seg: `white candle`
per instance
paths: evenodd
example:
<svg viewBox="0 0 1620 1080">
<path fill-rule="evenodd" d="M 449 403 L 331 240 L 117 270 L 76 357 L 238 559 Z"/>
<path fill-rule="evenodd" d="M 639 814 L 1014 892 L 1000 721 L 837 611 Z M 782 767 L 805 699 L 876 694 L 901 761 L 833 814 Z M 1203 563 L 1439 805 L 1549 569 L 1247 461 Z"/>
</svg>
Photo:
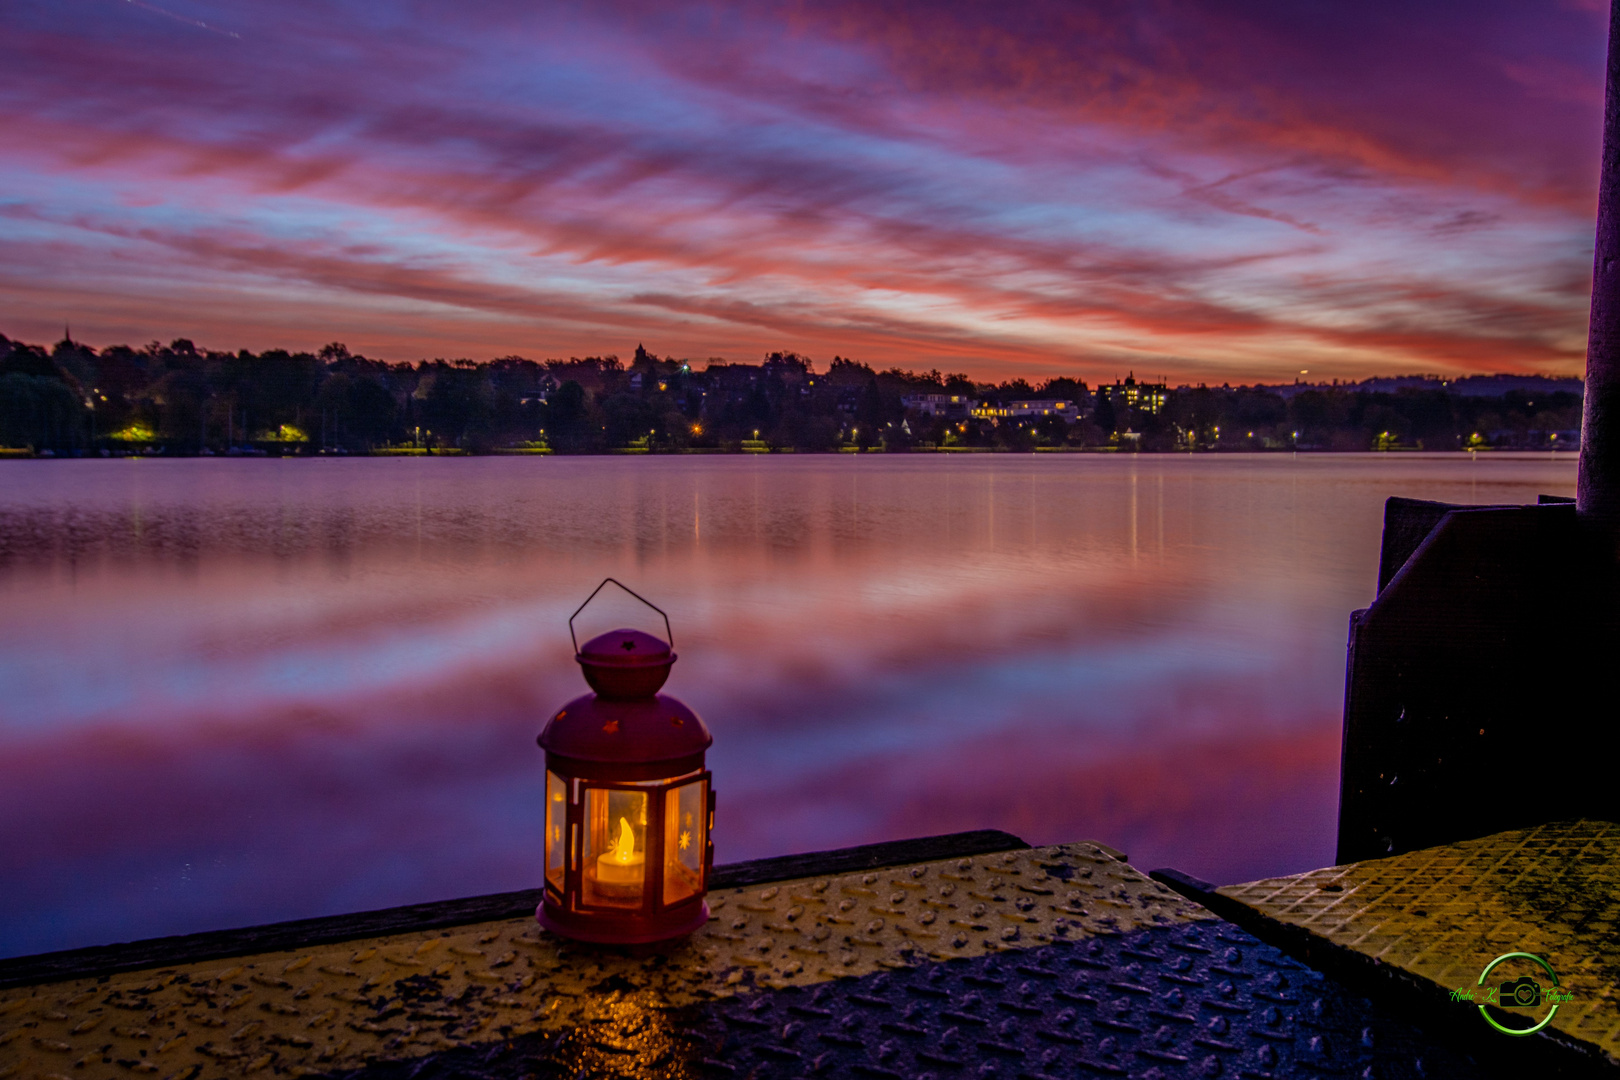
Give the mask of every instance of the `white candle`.
<svg viewBox="0 0 1620 1080">
<path fill-rule="evenodd" d="M 645 858 L 643 853 L 634 850 L 634 836 L 627 818 L 621 817 L 619 821 L 620 829 L 618 838 L 614 848 L 598 857 L 596 871 L 597 882 L 602 885 L 639 886 L 642 882 Z"/>
</svg>

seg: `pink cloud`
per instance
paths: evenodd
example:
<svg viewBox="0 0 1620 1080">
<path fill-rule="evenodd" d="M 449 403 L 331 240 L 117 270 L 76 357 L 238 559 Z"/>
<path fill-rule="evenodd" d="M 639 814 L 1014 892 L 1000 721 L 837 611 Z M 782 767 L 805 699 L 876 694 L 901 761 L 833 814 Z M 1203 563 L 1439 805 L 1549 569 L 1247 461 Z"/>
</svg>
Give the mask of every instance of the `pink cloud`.
<svg viewBox="0 0 1620 1080">
<path fill-rule="evenodd" d="M 616 6 L 613 15 L 521 6 L 484 8 L 449 22 L 345 6 L 237 9 L 230 26 L 183 11 L 76 7 L 9 19 L 0 58 L 17 77 L 0 100 L 0 175 L 71 180 L 72 193 L 36 198 L 38 213 L 61 226 L 48 243 L 18 235 L 3 294 L 9 334 L 33 325 L 134 326 L 147 338 L 219 328 L 218 346 L 311 345 L 348 333 L 352 345 L 402 358 L 439 354 L 603 352 L 634 336 L 684 355 L 755 354 L 781 346 L 928 367 L 947 358 L 981 374 L 1140 360 L 1189 378 L 1240 378 L 1315 351 L 1326 366 L 1579 369 L 1582 265 L 1595 176 L 1594 15 L 1586 10 L 1362 5 L 1314 20 L 1281 3 L 1158 3 L 1025 6 L 1012 13 L 967 4 L 790 8 Z M 1447 222 L 1445 246 L 1495 254 L 1492 268 L 1427 252 L 1411 238 Z M 147 246 L 147 272 L 94 265 L 112 237 Z M 310 342 L 234 339 L 323 323 Z M 1399 317 L 1362 301 L 1380 290 L 1410 305 Z M 216 310 L 232 289 L 253 301 Z"/>
</svg>

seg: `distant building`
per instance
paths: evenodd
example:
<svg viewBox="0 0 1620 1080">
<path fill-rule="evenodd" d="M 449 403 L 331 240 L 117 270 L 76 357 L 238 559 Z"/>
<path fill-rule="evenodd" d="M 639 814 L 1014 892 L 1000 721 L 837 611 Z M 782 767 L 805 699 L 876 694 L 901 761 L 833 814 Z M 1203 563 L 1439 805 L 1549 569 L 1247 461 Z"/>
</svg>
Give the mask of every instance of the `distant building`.
<svg viewBox="0 0 1620 1080">
<path fill-rule="evenodd" d="M 704 373 L 709 390 L 747 390 L 757 383 L 764 373 L 763 366 L 737 363 L 710 362 Z"/>
<path fill-rule="evenodd" d="M 519 395 L 518 400 L 521 405 L 528 406 L 547 403 L 551 394 L 558 388 L 558 381 L 547 374 L 542 374 L 538 379 L 534 388 Z"/>
<path fill-rule="evenodd" d="M 787 387 L 793 387 L 808 383 L 812 386 L 809 361 L 793 353 L 771 353 L 759 368 L 765 377 L 777 376 Z"/>
<path fill-rule="evenodd" d="M 1107 392 L 1110 400 L 1116 410 L 1123 407 L 1151 414 L 1157 414 L 1162 410 L 1168 399 L 1166 383 L 1138 383 L 1131 372 L 1123 382 L 1118 381 L 1111 387 L 1100 387 L 1099 393 Z"/>
<path fill-rule="evenodd" d="M 902 404 L 906 409 L 916 411 L 929 416 L 940 416 L 950 418 L 959 418 L 968 416 L 977 403 L 968 396 L 936 393 L 908 395 L 902 398 Z"/>
<path fill-rule="evenodd" d="M 1038 400 L 1012 401 L 1007 406 L 1012 417 L 1036 416 L 1041 417 L 1058 415 L 1071 421 L 1077 417 L 1078 411 L 1073 400 L 1040 399 Z"/>
<path fill-rule="evenodd" d="M 1069 422 L 1078 418 L 1079 412 L 1073 401 L 1054 399 L 1013 400 L 1004 404 L 979 403 L 970 411 L 974 418 L 995 420 L 1014 418 L 1060 416 Z"/>
</svg>

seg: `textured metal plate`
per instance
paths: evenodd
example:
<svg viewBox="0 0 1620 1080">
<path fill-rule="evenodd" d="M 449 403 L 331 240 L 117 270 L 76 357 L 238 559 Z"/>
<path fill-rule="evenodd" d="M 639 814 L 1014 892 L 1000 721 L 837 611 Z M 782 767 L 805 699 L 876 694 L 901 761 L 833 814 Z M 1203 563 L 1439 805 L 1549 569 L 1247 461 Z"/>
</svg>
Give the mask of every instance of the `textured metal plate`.
<svg viewBox="0 0 1620 1080">
<path fill-rule="evenodd" d="M 67 1075 L 78 1077 L 148 1073 L 168 1077 L 325 1073 L 377 1061 L 413 1059 L 456 1047 L 592 1025 L 600 1007 L 659 1013 L 741 993 L 806 986 L 943 961 L 1213 917 L 1094 846 L 1081 843 L 710 893 L 714 920 L 687 941 L 664 953 L 644 954 L 576 946 L 545 935 L 526 918 L 203 963 L 0 991 L 0 1077 Z"/>
<path fill-rule="evenodd" d="M 577 946 L 544 935 L 526 918 L 0 991 L 0 1077 L 92 1077 L 140 1074 L 196 1080 L 241 1076 L 328 1074 L 366 1080 L 485 1078 L 862 1076 L 866 1077 L 1243 1077 L 1472 1078 L 1474 1063 L 1435 1046 L 1419 1032 L 1140 874 L 1098 844 L 1069 844 L 711 892 L 714 919 L 688 941 L 659 952 Z"/>
<path fill-rule="evenodd" d="M 414 1061 L 377 1063 L 353 1075 L 353 1080 L 509 1080 L 587 1076 L 755 1078 L 783 1076 L 899 1077 L 1133 1077 L 1156 1080 L 1178 1077 L 1347 1077 L 1398 1080 L 1427 1077 L 1467 1080 L 1482 1075 L 1473 1063 L 1434 1045 L 1412 1025 L 1386 1015 L 1225 922 L 1190 919 L 1148 929 L 1070 939 L 781 990 L 742 993 L 699 1006 L 660 1012 L 623 990 L 604 988 L 581 1022 L 563 1031 L 444 1051 Z"/>
<path fill-rule="evenodd" d="M 1490 960 L 1509 951 L 1531 952 L 1547 959 L 1574 1000 L 1560 1007 L 1550 1025 L 1560 1037 L 1620 1064 L 1620 825 L 1583 820 L 1553 823 L 1391 857 L 1222 888 L 1217 893 L 1269 919 L 1305 930 L 1330 944 L 1392 966 L 1433 985 L 1437 993 L 1473 984 Z"/>
</svg>

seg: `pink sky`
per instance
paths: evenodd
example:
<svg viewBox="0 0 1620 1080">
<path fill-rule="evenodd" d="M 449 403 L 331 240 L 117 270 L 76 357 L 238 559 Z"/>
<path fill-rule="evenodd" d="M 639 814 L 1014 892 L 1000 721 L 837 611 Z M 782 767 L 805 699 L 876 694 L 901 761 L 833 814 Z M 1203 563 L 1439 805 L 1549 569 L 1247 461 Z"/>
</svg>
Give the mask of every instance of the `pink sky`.
<svg viewBox="0 0 1620 1080">
<path fill-rule="evenodd" d="M 639 341 L 662 356 L 755 360 L 772 348 L 995 378 L 1068 374 L 1107 380 L 1125 372 L 1209 381 L 1350 378 L 1410 371 L 1580 373 L 1584 357 L 1607 18 L 1598 0 L 1302 3 L 1298 0 L 829 3 L 365 4 L 344 0 L 16 0 L 0 19 L 0 333 L 54 342 L 65 324 L 93 346 L 186 336 L 211 349 L 316 348 L 332 339 L 385 359 L 628 354 Z"/>
</svg>

